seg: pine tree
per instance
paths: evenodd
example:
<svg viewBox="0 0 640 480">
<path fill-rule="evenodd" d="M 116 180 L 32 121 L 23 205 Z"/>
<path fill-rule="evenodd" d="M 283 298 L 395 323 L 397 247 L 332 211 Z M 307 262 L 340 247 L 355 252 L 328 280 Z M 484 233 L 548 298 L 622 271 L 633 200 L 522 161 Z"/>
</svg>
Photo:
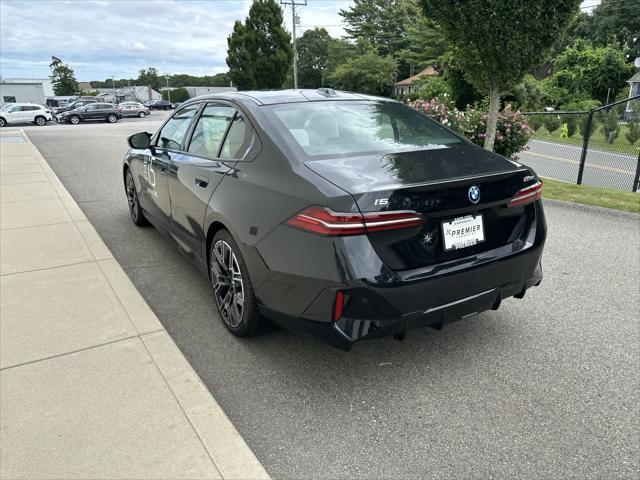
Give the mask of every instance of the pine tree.
<svg viewBox="0 0 640 480">
<path fill-rule="evenodd" d="M 232 34 L 228 37 L 228 52 L 226 61 L 229 67 L 229 77 L 239 90 L 254 89 L 269 89 L 280 88 L 286 80 L 287 72 L 292 59 L 292 51 L 291 38 L 284 28 L 282 10 L 274 0 L 254 0 L 244 24 L 239 21 L 235 22 Z"/>
</svg>

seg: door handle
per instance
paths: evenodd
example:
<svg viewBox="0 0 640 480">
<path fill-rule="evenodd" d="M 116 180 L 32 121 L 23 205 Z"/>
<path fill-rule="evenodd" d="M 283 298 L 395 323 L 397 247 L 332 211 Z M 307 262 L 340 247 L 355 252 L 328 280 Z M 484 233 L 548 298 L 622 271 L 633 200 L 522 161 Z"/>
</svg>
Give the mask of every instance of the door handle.
<svg viewBox="0 0 640 480">
<path fill-rule="evenodd" d="M 209 182 L 209 178 L 207 177 L 196 177 L 195 180 L 196 185 L 200 187 L 205 188 L 207 187 Z"/>
</svg>

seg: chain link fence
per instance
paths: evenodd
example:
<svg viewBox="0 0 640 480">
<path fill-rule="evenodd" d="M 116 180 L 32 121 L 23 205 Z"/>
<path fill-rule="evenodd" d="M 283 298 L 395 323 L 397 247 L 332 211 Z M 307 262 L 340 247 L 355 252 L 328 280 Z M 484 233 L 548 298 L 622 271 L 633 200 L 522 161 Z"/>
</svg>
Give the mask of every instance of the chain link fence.
<svg viewBox="0 0 640 480">
<path fill-rule="evenodd" d="M 519 154 L 521 162 L 533 168 L 540 176 L 567 182 L 630 191 L 640 191 L 640 95 L 587 111 L 524 112 L 530 126 L 535 132 L 528 145 L 528 149 Z"/>
</svg>

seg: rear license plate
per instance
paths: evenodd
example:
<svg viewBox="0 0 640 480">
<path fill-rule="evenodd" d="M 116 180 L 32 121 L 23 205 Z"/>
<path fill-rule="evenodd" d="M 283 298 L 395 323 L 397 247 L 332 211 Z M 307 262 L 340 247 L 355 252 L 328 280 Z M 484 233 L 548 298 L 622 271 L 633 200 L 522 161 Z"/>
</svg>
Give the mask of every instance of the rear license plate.
<svg viewBox="0 0 640 480">
<path fill-rule="evenodd" d="M 442 229 L 444 249 L 446 251 L 454 250 L 472 246 L 485 241 L 485 239 L 482 214 L 475 214 L 456 218 L 449 221 L 441 222 Z"/>
</svg>

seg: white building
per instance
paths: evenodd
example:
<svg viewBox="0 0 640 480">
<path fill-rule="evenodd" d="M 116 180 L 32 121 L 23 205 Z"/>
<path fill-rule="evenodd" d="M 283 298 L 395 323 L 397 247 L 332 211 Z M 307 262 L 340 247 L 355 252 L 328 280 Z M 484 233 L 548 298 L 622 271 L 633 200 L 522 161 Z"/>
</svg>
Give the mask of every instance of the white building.
<svg viewBox="0 0 640 480">
<path fill-rule="evenodd" d="M 126 86 L 128 87 L 116 88 L 99 88 L 95 89 L 99 92 L 99 96 L 104 97 L 105 101 L 115 102 L 132 101 L 138 101 L 145 102 L 151 100 L 161 100 L 163 95 L 147 86 Z"/>
<path fill-rule="evenodd" d="M 53 97 L 54 95 L 52 84 L 50 78 L 6 78 L 2 79 L 4 83 L 31 84 L 40 84 L 42 85 L 45 98 Z"/>
<path fill-rule="evenodd" d="M 187 91 L 190 98 L 192 98 L 203 95 L 216 93 L 237 91 L 237 87 L 192 87 L 186 86 L 188 87 L 184 87 Z"/>
<path fill-rule="evenodd" d="M 29 83 L 7 82 L 2 81 L 0 84 L 0 104 L 11 103 L 34 103 L 44 105 L 45 103 L 45 95 L 42 83 Z"/>
</svg>

